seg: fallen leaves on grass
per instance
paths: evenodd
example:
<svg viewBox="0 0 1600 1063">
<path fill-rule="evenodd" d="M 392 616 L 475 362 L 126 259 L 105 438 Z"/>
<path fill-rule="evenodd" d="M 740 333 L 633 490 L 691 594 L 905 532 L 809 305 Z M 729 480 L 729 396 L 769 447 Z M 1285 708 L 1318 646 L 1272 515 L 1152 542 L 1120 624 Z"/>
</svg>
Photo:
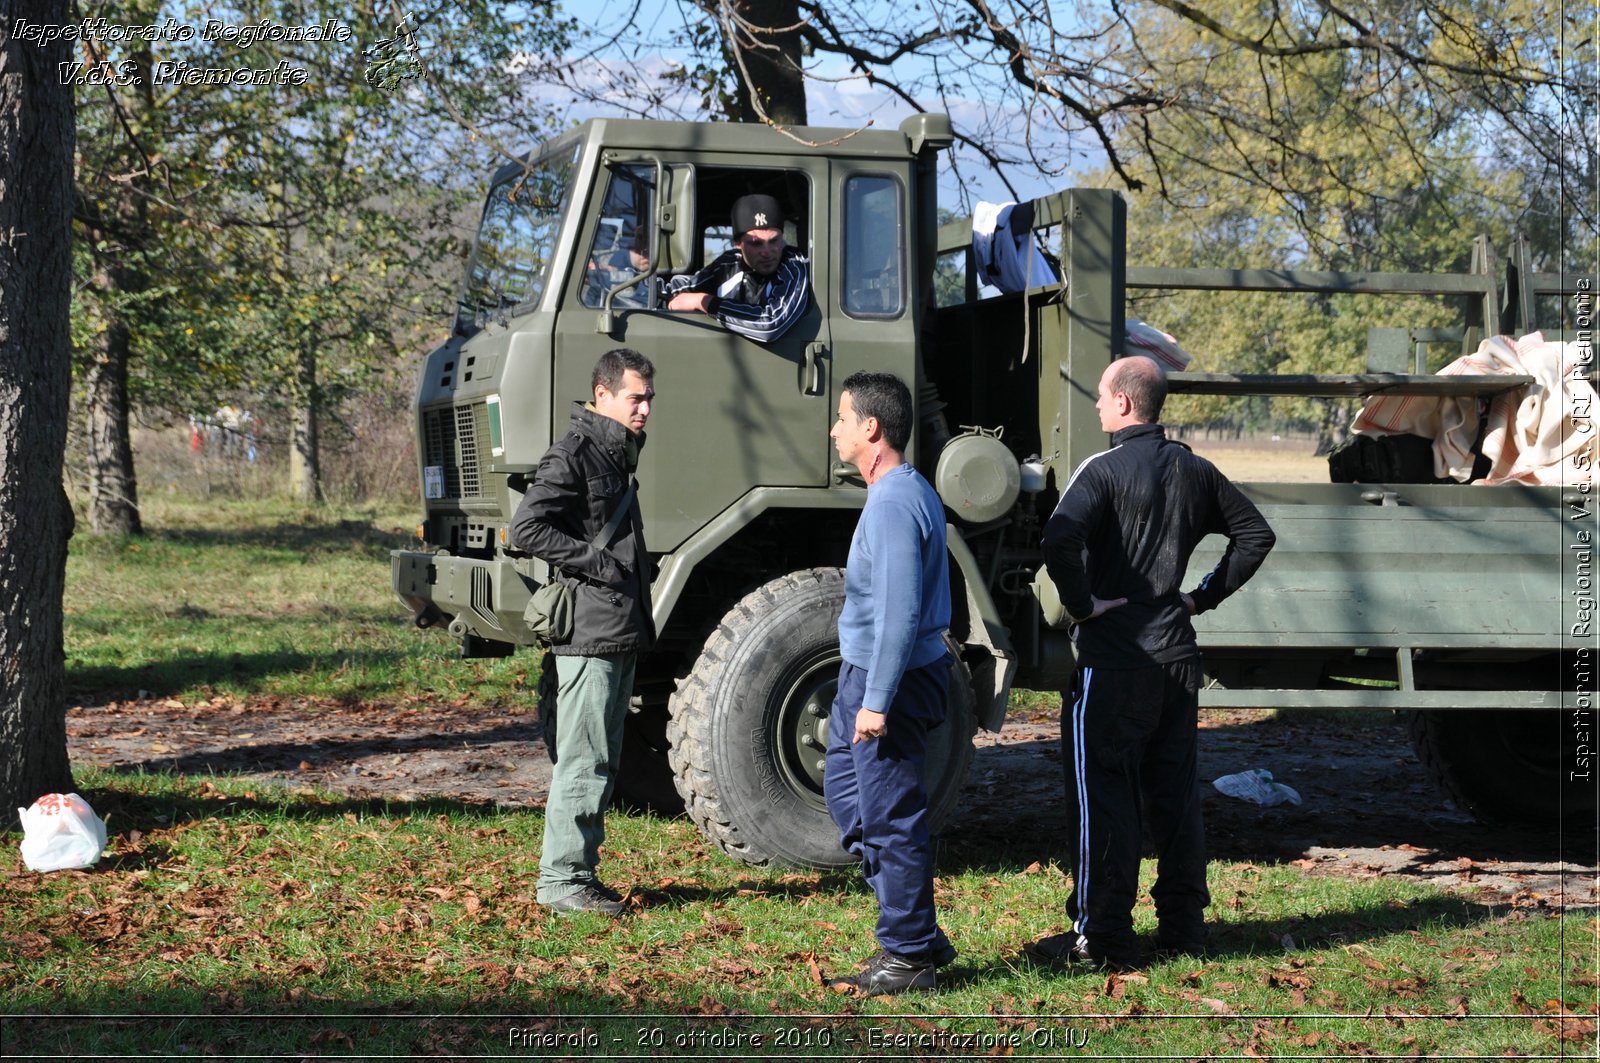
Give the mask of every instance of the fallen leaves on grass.
<svg viewBox="0 0 1600 1063">
<path fill-rule="evenodd" d="M 1598 1029 L 1594 1019 L 1568 1014 L 1564 1014 L 1554 1018 L 1534 1022 L 1534 1029 L 1563 1041 L 1575 1043 L 1592 1043 Z"/>
</svg>

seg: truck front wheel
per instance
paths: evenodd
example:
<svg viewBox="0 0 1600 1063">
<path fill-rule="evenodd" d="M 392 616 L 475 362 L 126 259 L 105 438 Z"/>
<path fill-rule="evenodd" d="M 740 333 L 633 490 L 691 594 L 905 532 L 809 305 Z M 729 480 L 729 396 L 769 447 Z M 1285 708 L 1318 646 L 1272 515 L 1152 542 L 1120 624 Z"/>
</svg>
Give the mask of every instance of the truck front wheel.
<svg viewBox="0 0 1600 1063">
<path fill-rule="evenodd" d="M 844 573 L 831 567 L 793 573 L 772 581 L 749 594 L 725 615 L 672 697 L 668 734 L 677 789 L 689 814 L 706 836 L 731 856 L 746 863 L 822 868 L 848 865 L 854 861 L 841 848 L 823 799 L 822 772 L 828 722 L 840 663 L 836 625 L 844 603 Z M 950 680 L 945 722 L 930 733 L 925 778 L 933 827 L 936 831 L 954 810 L 971 759 L 975 717 L 969 671 L 958 661 Z"/>
</svg>

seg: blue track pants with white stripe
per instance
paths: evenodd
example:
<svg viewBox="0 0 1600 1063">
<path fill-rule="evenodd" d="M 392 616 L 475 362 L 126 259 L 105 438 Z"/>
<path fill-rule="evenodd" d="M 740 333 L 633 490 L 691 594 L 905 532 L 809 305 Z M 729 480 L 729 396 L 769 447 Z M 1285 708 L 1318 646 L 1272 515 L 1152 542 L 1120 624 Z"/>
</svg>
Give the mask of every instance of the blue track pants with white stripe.
<svg viewBox="0 0 1600 1063">
<path fill-rule="evenodd" d="M 1202 672 L 1198 656 L 1175 662 L 1130 668 L 1079 667 L 1076 690 L 1063 697 L 1062 739 L 1066 786 L 1074 887 L 1067 903 L 1067 916 L 1098 954 L 1118 957 L 1132 954 L 1138 948 L 1131 917 L 1136 898 L 1144 826 L 1148 826 L 1158 865 L 1152 896 L 1156 904 L 1160 945 L 1189 948 L 1205 944 L 1204 910 L 1209 904 L 1204 836 L 1196 769 L 1198 691 Z"/>
</svg>

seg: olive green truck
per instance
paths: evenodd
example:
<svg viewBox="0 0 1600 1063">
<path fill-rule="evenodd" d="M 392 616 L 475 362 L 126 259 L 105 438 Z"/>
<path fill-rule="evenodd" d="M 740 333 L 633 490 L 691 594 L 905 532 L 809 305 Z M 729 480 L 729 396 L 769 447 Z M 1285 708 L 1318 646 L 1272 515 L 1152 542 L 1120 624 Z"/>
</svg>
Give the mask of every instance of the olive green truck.
<svg viewBox="0 0 1600 1063">
<path fill-rule="evenodd" d="M 835 624 L 843 599 L 842 570 L 865 487 L 836 457 L 828 436 L 842 381 L 856 370 L 890 371 L 914 383 L 919 426 L 909 455 L 947 505 L 956 673 L 946 723 L 932 734 L 927 783 L 936 818 L 948 819 L 962 787 L 976 728 L 1000 729 L 1012 688 L 1061 690 L 1073 669 L 1070 635 L 1045 623 L 1036 587 L 1041 529 L 1075 465 L 1107 445 L 1093 406 L 1098 376 L 1123 351 L 1126 296 L 1134 288 L 1452 293 L 1462 298 L 1461 338 L 1528 330 L 1564 282 L 1480 245 L 1472 273 L 1435 275 L 1136 268 L 1125 263 L 1125 202 L 1107 190 L 1072 190 L 1031 203 L 1031 229 L 1057 235 L 1060 275 L 1028 291 L 980 299 L 968 224 L 938 225 L 935 162 L 953 140 L 946 116 L 916 115 L 891 132 L 592 119 L 499 171 L 492 181 L 451 337 L 424 359 L 415 403 L 424 510 L 419 547 L 392 553 L 392 584 L 421 627 L 444 626 L 469 658 L 536 650 L 522 612 L 545 567 L 507 543 L 506 529 L 538 457 L 560 435 L 600 353 L 625 344 L 654 360 L 658 395 L 638 476 L 649 549 L 660 565 L 652 590 L 659 643 L 639 666 L 619 788 L 624 799 L 686 812 L 721 849 L 744 862 L 823 866 L 846 862 L 822 800 L 823 744 L 839 660 Z M 1252 582 L 1221 609 L 1197 619 L 1209 682 L 1201 706 L 1410 710 L 1420 756 L 1453 800 L 1480 815 L 1538 820 L 1594 814 L 1587 748 L 1593 601 L 1587 594 L 1594 502 L 1586 487 L 1261 482 L 1240 484 L 1274 526 L 1279 544 Z M 803 318 L 776 341 L 756 344 L 699 313 L 668 313 L 656 298 L 663 277 L 697 268 L 728 246 L 731 202 L 749 192 L 773 194 L 786 208 L 788 241 L 811 257 L 814 300 Z M 1392 365 L 1385 372 L 1307 377 L 1172 373 L 1172 391 L 1236 395 L 1493 394 L 1527 378 L 1423 376 Z M 1191 584 L 1221 556 L 1215 539 L 1196 552 Z M 620 267 L 632 241 L 649 248 L 647 273 Z M 1418 339 L 1400 327 L 1373 351 Z"/>
</svg>

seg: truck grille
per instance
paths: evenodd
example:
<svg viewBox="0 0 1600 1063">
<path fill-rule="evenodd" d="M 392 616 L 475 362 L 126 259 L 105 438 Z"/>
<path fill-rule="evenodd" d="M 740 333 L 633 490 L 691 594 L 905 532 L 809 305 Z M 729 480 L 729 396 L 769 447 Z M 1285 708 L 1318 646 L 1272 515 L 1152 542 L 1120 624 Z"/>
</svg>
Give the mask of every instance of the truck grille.
<svg viewBox="0 0 1600 1063">
<path fill-rule="evenodd" d="M 480 497 L 481 485 L 479 469 L 479 444 L 476 421 L 482 419 L 476 415 L 483 413 L 484 403 L 477 403 L 470 406 L 457 407 L 456 422 L 460 459 L 459 483 L 462 497 Z"/>
<path fill-rule="evenodd" d="M 457 407 L 444 407 L 424 411 L 422 417 L 422 445 L 424 465 L 441 467 L 444 498 L 484 498 L 482 467 L 479 454 L 486 452 L 488 445 L 488 423 L 486 403 L 479 401 Z"/>
</svg>

